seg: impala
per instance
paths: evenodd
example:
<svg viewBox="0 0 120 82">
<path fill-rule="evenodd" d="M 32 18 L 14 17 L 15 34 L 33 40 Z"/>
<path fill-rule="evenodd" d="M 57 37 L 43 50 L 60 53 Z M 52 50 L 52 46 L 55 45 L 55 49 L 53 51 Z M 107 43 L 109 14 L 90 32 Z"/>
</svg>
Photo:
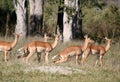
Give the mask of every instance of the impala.
<svg viewBox="0 0 120 82">
<path fill-rule="evenodd" d="M 61 51 L 59 55 L 55 55 L 55 56 L 51 58 L 54 59 L 58 56 L 60 56 L 60 59 L 56 61 L 53 62 L 55 63 L 59 63 L 67 61 L 68 57 L 71 56 L 76 55 L 76 64 L 78 64 L 78 58 L 80 54 L 82 54 L 87 47 L 88 43 L 94 43 L 94 41 L 89 38 L 86 36 L 85 35 L 85 40 L 83 46 L 72 46 L 65 48 L 62 52 Z"/>
<path fill-rule="evenodd" d="M 18 49 L 16 54 L 17 56 L 17 58 L 19 58 L 27 56 L 29 53 L 28 49 L 27 48 L 28 44 L 27 44 L 23 47 Z M 50 39 L 49 35 L 48 37 L 46 33 L 45 32 L 44 37 L 44 42 L 47 42 L 49 38 Z M 39 60 L 40 54 L 37 54 L 38 58 L 39 61 L 40 59 Z M 21 56 L 21 54 L 22 54 L 22 55 Z M 23 59 L 24 61 L 24 58 Z"/>
<path fill-rule="evenodd" d="M 23 55 L 21 55 L 24 59 L 27 64 L 29 59 L 34 53 L 38 52 L 37 53 L 43 52 L 41 51 L 44 51 L 46 55 L 45 56 L 45 60 L 47 64 L 48 62 L 48 58 L 49 52 L 51 52 L 57 45 L 59 39 L 59 35 L 57 35 L 56 34 L 55 39 L 53 43 L 44 42 L 40 41 L 35 41 L 31 42 L 23 47 L 24 48 L 19 49 L 18 52 L 22 50 L 25 52 L 21 54 Z M 28 51 L 30 53 L 26 56 L 28 57 L 24 57 L 24 54 L 25 56 Z"/>
<path fill-rule="evenodd" d="M 18 33 L 17 35 L 16 33 L 15 38 L 13 42 L 1 41 L 0 42 L 0 51 L 3 51 L 4 53 L 4 60 L 6 63 L 7 59 L 8 53 L 10 51 L 15 47 L 19 37 Z"/>
<path fill-rule="evenodd" d="M 92 45 L 88 45 L 88 46 L 84 53 L 84 57 L 82 58 L 81 62 L 83 65 L 85 61 L 88 56 L 89 56 L 90 52 L 93 54 L 96 54 L 97 55 L 97 59 L 95 65 L 99 64 L 98 63 L 98 58 L 100 60 L 100 64 L 102 67 L 103 63 L 103 57 L 108 50 L 109 50 L 111 45 L 110 46 L 111 42 L 111 39 L 108 39 L 106 36 L 105 39 L 107 42 L 106 46 L 97 45 L 93 45 L 92 43 Z"/>
</svg>

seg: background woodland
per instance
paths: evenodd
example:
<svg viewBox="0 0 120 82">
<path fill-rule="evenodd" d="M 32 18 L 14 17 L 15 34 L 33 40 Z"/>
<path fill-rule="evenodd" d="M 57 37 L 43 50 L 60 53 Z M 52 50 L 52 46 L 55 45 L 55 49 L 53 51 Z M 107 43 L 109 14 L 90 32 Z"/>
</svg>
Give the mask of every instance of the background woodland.
<svg viewBox="0 0 120 82">
<path fill-rule="evenodd" d="M 82 38 L 84 34 L 87 34 L 99 42 L 106 36 L 115 40 L 115 41 L 119 41 L 120 37 L 120 1 L 118 0 L 79 0 L 75 0 L 79 2 L 78 7 L 79 9 L 76 16 L 78 16 L 79 21 L 78 22 L 78 26 L 74 27 L 70 30 L 72 33 L 72 39 L 78 39 Z M 75 10 L 76 7 L 69 7 L 64 4 L 65 1 L 68 1 L 66 0 L 57 0 L 38 0 L 38 2 L 42 1 L 41 8 L 43 13 L 41 13 L 42 17 L 40 19 L 43 21 L 39 21 L 39 19 L 36 19 L 40 17 L 32 17 L 34 18 L 33 20 L 31 15 L 30 8 L 30 1 L 35 1 L 33 0 L 21 0 L 25 2 L 23 3 L 26 10 L 25 19 L 25 21 L 23 21 L 25 24 L 22 29 L 24 29 L 25 33 L 24 35 L 25 37 L 28 36 L 43 35 L 45 33 L 52 35 L 52 33 L 56 33 L 57 31 L 58 26 L 59 28 L 59 32 L 65 37 L 63 34 L 64 30 L 66 32 L 68 31 L 62 28 L 64 28 L 64 24 L 61 28 L 60 24 L 61 24 L 59 20 L 62 20 L 59 14 L 64 12 L 62 8 L 66 8 L 65 12 L 66 11 L 68 15 L 68 16 L 73 18 L 73 21 L 73 22 L 77 23 L 76 22 L 74 19 L 76 13 Z M 0 0 L 0 35 L 5 37 L 10 36 L 15 32 L 17 27 L 21 25 L 21 24 L 17 26 L 17 15 L 15 7 L 15 4 L 19 4 L 18 3 L 19 0 Z M 35 22 L 35 25 L 32 26 L 32 25 L 31 21 Z M 73 15 L 74 13 L 74 17 L 70 16 Z M 39 22 L 36 22 L 34 21 L 38 21 Z M 66 36 L 68 37 L 67 34 Z M 20 26 L 19 28 L 21 28 Z"/>
</svg>

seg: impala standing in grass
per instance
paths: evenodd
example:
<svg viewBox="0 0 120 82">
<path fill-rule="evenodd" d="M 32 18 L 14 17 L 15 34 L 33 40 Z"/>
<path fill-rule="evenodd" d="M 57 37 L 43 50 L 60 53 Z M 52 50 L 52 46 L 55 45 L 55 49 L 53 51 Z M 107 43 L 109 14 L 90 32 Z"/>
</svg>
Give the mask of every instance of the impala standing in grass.
<svg viewBox="0 0 120 82">
<path fill-rule="evenodd" d="M 21 53 L 22 50 L 23 52 L 21 55 L 24 59 L 27 64 L 29 59 L 34 53 L 37 53 L 35 52 L 39 53 L 43 51 L 45 52 L 45 60 L 47 64 L 48 62 L 48 56 L 51 51 L 56 47 L 59 39 L 59 35 L 55 35 L 55 39 L 53 43 L 46 42 L 38 41 L 33 41 L 26 45 L 22 48 L 17 51 Z M 24 56 L 28 51 L 30 53 L 26 56 L 28 57 L 24 57 Z"/>
<path fill-rule="evenodd" d="M 85 61 L 88 56 L 89 56 L 90 52 L 93 54 L 96 54 L 97 55 L 97 59 L 95 65 L 99 64 L 98 63 L 98 58 L 100 60 L 100 64 L 102 67 L 103 63 L 103 57 L 108 50 L 110 49 L 111 43 L 111 39 L 108 39 L 106 36 L 105 39 L 107 42 L 106 46 L 96 45 L 92 44 L 88 45 L 88 46 L 85 52 L 84 53 L 84 57 L 83 57 L 81 62 L 82 62 L 83 65 Z"/>
<path fill-rule="evenodd" d="M 15 38 L 13 42 L 1 41 L 0 42 L 0 51 L 3 51 L 4 53 L 4 61 L 6 62 L 8 58 L 7 55 L 8 57 L 8 52 L 10 51 L 16 46 L 19 36 L 18 34 L 15 34 Z"/>
</svg>

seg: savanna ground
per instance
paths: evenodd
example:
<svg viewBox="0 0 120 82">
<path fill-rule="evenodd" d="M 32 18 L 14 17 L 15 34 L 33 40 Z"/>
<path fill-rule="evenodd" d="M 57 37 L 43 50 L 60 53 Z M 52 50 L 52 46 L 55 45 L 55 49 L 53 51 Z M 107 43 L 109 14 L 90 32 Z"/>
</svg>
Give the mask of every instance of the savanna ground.
<svg viewBox="0 0 120 82">
<path fill-rule="evenodd" d="M 91 55 L 88 57 L 84 66 L 79 65 L 75 65 L 75 57 L 70 57 L 67 62 L 66 62 L 59 64 L 54 64 L 51 58 L 55 55 L 57 54 L 66 47 L 72 45 L 82 45 L 82 41 L 78 40 L 79 41 L 72 41 L 68 43 L 58 43 L 57 47 L 49 54 L 49 65 L 45 64 L 44 59 L 44 53 L 42 53 L 40 63 L 38 63 L 37 56 L 35 53 L 29 60 L 30 64 L 26 64 L 21 60 L 23 59 L 17 59 L 16 57 L 16 53 L 17 49 L 21 47 L 25 44 L 29 42 L 34 40 L 38 40 L 43 41 L 43 38 L 33 37 L 35 38 L 28 38 L 27 40 L 23 40 L 19 41 L 15 48 L 9 53 L 9 60 L 8 62 L 4 62 L 3 59 L 3 52 L 0 52 L 0 82 L 89 82 L 120 82 L 120 43 L 116 43 L 112 45 L 110 49 L 105 55 L 103 59 L 104 59 L 104 65 L 103 67 L 97 66 L 96 67 L 94 66 L 96 58 L 96 56 L 95 55 Z M 5 40 L 8 41 L 13 41 L 13 38 L 9 38 Z M 6 39 L 0 38 L 0 40 L 4 40 Z M 80 62 L 81 56 L 79 59 L 79 64 Z M 52 40 L 49 40 L 49 42 L 52 42 Z"/>
</svg>

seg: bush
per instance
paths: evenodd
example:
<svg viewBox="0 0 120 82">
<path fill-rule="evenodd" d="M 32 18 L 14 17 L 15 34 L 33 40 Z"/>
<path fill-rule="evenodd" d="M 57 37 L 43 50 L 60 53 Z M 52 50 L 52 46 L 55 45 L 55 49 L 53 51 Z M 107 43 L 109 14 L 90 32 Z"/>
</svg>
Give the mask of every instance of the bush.
<svg viewBox="0 0 120 82">
<path fill-rule="evenodd" d="M 119 7 L 114 4 L 111 5 L 107 7 L 103 8 L 103 10 L 98 9 L 97 7 L 87 8 L 83 8 L 83 12 L 84 16 L 83 21 L 83 32 L 88 34 L 97 39 L 102 38 L 106 36 L 112 38 L 119 39 L 120 31 L 120 27 L 119 29 L 120 23 L 120 14 Z"/>
</svg>

